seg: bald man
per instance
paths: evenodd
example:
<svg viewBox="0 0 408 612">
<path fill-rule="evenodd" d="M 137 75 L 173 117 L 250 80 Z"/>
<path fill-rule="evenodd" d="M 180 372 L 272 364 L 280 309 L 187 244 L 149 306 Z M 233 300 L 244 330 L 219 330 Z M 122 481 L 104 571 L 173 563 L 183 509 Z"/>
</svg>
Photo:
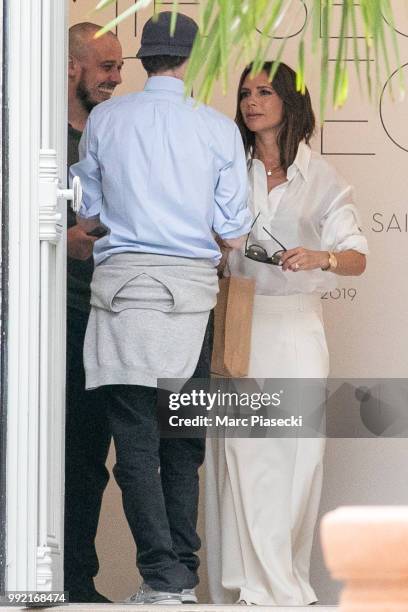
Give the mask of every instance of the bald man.
<svg viewBox="0 0 408 612">
<path fill-rule="evenodd" d="M 96 591 L 93 580 L 99 568 L 95 547 L 95 539 L 103 493 L 109 478 L 105 465 L 111 438 L 105 412 L 106 400 L 104 390 L 86 391 L 82 356 L 84 337 L 90 309 L 90 286 L 93 270 L 93 246 L 98 237 L 87 235 L 76 223 L 75 213 L 68 207 L 67 255 L 67 331 L 66 456 L 65 513 L 65 547 L 64 560 L 65 590 L 69 591 L 70 602 L 107 602 L 108 600 Z M 121 83 L 122 49 L 117 37 L 111 32 L 98 39 L 93 38 L 100 26 L 90 23 L 80 23 L 70 28 L 69 35 L 68 96 L 68 167 L 78 161 L 78 145 L 89 114 L 93 107 L 111 97 L 117 85 Z"/>
</svg>

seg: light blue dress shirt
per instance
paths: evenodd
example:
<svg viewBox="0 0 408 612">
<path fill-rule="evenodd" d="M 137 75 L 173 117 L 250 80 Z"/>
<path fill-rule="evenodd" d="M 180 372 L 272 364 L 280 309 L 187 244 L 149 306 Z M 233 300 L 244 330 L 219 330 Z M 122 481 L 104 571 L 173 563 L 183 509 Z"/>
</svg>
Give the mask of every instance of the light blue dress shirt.
<svg viewBox="0 0 408 612">
<path fill-rule="evenodd" d="M 220 258 L 220 251 L 215 241 L 213 232 L 226 239 L 238 237 L 249 232 L 252 218 L 247 206 L 248 194 L 246 161 L 241 136 L 235 124 L 227 117 L 205 105 L 197 106 L 191 98 L 184 98 L 184 82 L 172 77 L 154 76 L 147 80 L 144 91 L 112 99 L 95 107 L 90 115 L 79 146 L 80 162 L 71 166 L 70 177 L 79 176 L 83 186 L 83 202 L 79 215 L 88 219 L 99 216 L 101 222 L 109 228 L 109 234 L 95 242 L 94 253 L 95 264 L 99 264 L 111 255 L 122 252 L 139 252 L 209 259 L 216 265 Z"/>
</svg>

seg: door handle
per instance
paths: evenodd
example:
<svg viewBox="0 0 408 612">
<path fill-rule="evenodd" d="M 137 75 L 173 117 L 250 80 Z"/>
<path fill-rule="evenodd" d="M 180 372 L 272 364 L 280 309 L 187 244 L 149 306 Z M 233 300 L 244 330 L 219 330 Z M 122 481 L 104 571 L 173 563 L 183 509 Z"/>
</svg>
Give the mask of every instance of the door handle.
<svg viewBox="0 0 408 612">
<path fill-rule="evenodd" d="M 74 212 L 77 213 L 79 212 L 82 202 L 82 188 L 80 179 L 78 176 L 74 176 L 71 189 L 57 189 L 57 198 L 62 199 L 71 200 L 71 207 Z"/>
<path fill-rule="evenodd" d="M 39 236 L 41 241 L 49 241 L 56 244 L 61 239 L 63 231 L 63 217 L 61 207 L 58 202 L 62 199 L 67 200 L 72 200 L 72 209 L 77 213 L 81 207 L 82 199 L 82 190 L 79 177 L 74 178 L 71 189 L 65 189 L 59 188 L 58 172 L 57 153 L 54 149 L 40 149 L 39 178 Z"/>
</svg>

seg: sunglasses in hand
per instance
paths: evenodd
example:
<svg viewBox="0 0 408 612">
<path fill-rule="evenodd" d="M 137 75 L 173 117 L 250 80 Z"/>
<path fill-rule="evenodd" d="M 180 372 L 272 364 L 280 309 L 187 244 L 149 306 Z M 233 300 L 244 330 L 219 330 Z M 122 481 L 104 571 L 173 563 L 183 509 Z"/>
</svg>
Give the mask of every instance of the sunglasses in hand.
<svg viewBox="0 0 408 612">
<path fill-rule="evenodd" d="M 257 244 L 252 244 L 248 246 L 249 237 L 253 227 L 258 218 L 260 214 L 259 212 L 252 225 L 245 244 L 245 256 L 252 260 L 267 264 L 280 266 L 282 265 L 281 258 L 283 253 L 287 251 L 286 247 L 277 240 L 263 225 L 262 228 L 277 244 L 283 248 L 275 252 L 270 256 L 268 254 L 265 248 Z"/>
</svg>

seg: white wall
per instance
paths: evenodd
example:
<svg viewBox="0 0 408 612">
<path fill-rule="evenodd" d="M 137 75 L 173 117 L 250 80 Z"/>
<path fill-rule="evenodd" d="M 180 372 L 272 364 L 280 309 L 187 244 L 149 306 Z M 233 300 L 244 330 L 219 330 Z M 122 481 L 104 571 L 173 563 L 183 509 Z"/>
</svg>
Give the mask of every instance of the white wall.
<svg viewBox="0 0 408 612">
<path fill-rule="evenodd" d="M 387 82 L 391 74 L 383 73 L 380 86 L 385 86 L 385 94 L 381 102 L 370 103 L 362 97 L 355 76 L 350 77 L 350 99 L 341 111 L 328 110 L 322 134 L 318 133 L 313 144 L 356 188 L 356 201 L 361 213 L 363 228 L 368 238 L 371 252 L 366 274 L 358 279 L 340 277 L 339 291 L 324 297 L 324 307 L 331 358 L 331 375 L 335 377 L 405 377 L 407 369 L 408 323 L 408 283 L 406 277 L 408 228 L 407 185 L 408 119 L 408 101 L 392 103 Z M 406 439 L 370 440 L 354 440 L 332 439 L 327 444 L 325 479 L 320 513 L 344 504 L 407 504 L 408 484 L 405 475 L 405 465 L 408 445 Z M 113 479 L 106 492 L 98 537 L 98 551 L 102 562 L 97 586 L 112 598 L 119 599 L 134 591 L 138 579 L 134 566 L 134 550 L 131 536 L 123 517 L 119 493 Z M 141 29 L 150 13 L 145 11 L 135 19 L 130 19 L 119 26 L 118 31 L 126 59 L 123 74 L 123 83 L 117 90 L 117 96 L 141 88 L 144 81 L 143 70 L 134 56 L 138 48 Z M 338 588 L 328 577 L 322 563 L 319 543 L 317 538 L 313 558 L 312 577 L 321 602 L 334 603 Z M 310 1 L 300 2 L 291 9 L 296 26 L 288 32 L 284 23 L 281 33 L 295 35 L 289 42 L 284 60 L 293 65 L 297 64 L 295 49 Z M 398 38 L 402 65 L 408 64 L 408 10 L 406 0 L 392 0 L 397 19 Z M 235 87 L 242 65 L 231 75 L 228 95 L 224 97 L 217 91 L 212 105 L 231 116 L 235 113 Z M 97 0 L 70 0 L 72 23 L 90 19 L 85 15 Z M 317 60 L 311 60 L 308 81 L 315 109 L 318 113 L 319 68 Z M 93 20 L 101 23 L 128 7 L 132 0 L 119 1 Z M 179 4 L 185 13 L 195 16 L 197 8 L 192 1 Z M 205 598 L 205 574 L 203 570 L 201 592 Z M 403 72 L 408 76 L 407 66 Z"/>
</svg>

